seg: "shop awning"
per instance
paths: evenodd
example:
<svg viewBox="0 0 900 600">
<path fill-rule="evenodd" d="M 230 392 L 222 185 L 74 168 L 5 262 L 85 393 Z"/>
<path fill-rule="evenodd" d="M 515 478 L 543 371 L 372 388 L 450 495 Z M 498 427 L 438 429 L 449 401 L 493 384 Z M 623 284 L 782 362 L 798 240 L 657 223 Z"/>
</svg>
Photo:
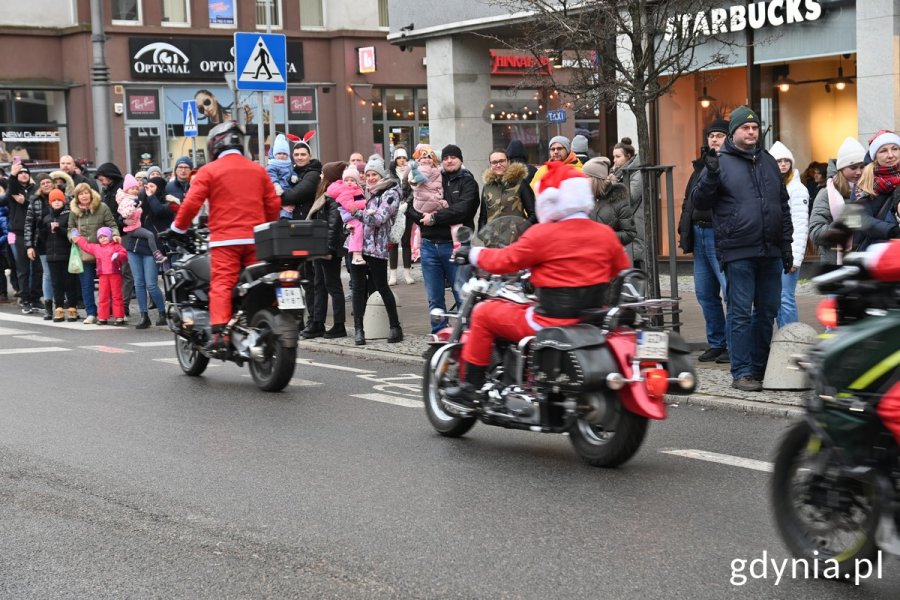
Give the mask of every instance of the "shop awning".
<svg viewBox="0 0 900 600">
<path fill-rule="evenodd" d="M 55 80 L 46 78 L 26 78 L 22 79 L 0 79 L 0 90 L 40 90 L 65 91 L 77 87 L 83 87 L 85 83 Z"/>
</svg>

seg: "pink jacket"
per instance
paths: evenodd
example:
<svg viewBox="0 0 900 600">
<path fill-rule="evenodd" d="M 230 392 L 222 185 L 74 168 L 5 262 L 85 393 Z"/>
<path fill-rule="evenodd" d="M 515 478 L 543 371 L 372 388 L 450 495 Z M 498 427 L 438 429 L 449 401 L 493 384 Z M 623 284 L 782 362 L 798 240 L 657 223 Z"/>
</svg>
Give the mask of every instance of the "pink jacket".
<svg viewBox="0 0 900 600">
<path fill-rule="evenodd" d="M 418 165 L 418 171 L 429 180 L 424 183 L 412 185 L 413 201 L 413 206 L 418 212 L 425 213 L 435 212 L 444 208 L 447 208 L 448 204 L 443 197 L 443 188 L 441 170 L 437 167 L 427 167 L 423 165 Z"/>
<path fill-rule="evenodd" d="M 74 239 L 80 249 L 94 256 L 96 260 L 97 270 L 97 275 L 104 275 L 117 274 L 121 272 L 121 265 L 127 261 L 127 251 L 122 245 L 112 241 L 105 245 L 87 242 L 83 237 L 79 236 Z M 112 257 L 116 254 L 115 258 Z"/>
<path fill-rule="evenodd" d="M 360 210 L 365 209 L 367 201 L 363 195 L 363 190 L 359 187 L 351 187 L 343 181 L 339 180 L 330 184 L 327 189 L 326 194 L 334 199 L 345 210 L 349 212 L 353 206 Z"/>
</svg>

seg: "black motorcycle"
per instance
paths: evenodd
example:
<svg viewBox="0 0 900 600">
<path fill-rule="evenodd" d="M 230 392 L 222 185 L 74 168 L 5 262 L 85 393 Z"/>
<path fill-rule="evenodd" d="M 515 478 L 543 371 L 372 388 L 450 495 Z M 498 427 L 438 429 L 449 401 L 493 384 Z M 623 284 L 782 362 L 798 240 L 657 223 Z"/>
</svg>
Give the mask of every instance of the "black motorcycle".
<svg viewBox="0 0 900 600">
<path fill-rule="evenodd" d="M 280 391 L 291 381 L 295 368 L 299 326 L 305 309 L 300 270 L 302 263 L 313 256 L 324 254 L 321 242 L 327 234 L 327 225 L 323 222 L 297 221 L 278 221 L 255 228 L 258 262 L 243 269 L 232 295 L 233 313 L 223 333 L 230 340 L 225 348 L 209 346 L 212 335 L 209 310 L 210 264 L 205 227 L 195 228 L 184 235 L 168 235 L 168 266 L 163 273 L 164 287 L 167 300 L 166 315 L 169 328 L 174 332 L 176 356 L 183 373 L 192 376 L 200 376 L 213 358 L 248 366 L 254 382 L 264 391 Z"/>
</svg>

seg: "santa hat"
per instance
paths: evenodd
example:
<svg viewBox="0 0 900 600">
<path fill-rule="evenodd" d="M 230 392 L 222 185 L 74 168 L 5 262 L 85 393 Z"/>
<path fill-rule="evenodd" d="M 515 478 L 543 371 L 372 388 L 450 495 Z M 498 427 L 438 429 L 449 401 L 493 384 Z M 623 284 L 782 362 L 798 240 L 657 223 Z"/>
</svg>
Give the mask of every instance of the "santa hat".
<svg viewBox="0 0 900 600">
<path fill-rule="evenodd" d="M 576 169 L 560 161 L 546 162 L 547 171 L 539 181 L 536 200 L 536 212 L 540 223 L 552 222 L 557 221 L 577 213 L 588 213 L 594 206 L 594 199 L 589 178 Z"/>
<path fill-rule="evenodd" d="M 869 154 L 871 159 L 874 160 L 879 149 L 886 144 L 892 144 L 900 146 L 900 136 L 889 130 L 879 130 L 869 142 Z"/>
</svg>

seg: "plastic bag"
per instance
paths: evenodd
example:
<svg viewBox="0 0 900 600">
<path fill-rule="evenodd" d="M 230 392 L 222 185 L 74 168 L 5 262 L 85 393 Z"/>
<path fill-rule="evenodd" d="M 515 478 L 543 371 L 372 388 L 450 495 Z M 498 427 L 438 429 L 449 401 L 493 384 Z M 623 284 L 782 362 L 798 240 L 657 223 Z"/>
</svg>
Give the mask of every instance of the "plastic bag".
<svg viewBox="0 0 900 600">
<path fill-rule="evenodd" d="M 407 205 L 404 202 L 399 208 L 392 224 L 389 235 L 389 242 L 396 245 L 401 244 L 402 239 L 406 226 L 406 216 L 405 214 Z"/>
<path fill-rule="evenodd" d="M 81 256 L 81 252 L 78 246 L 73 244 L 71 247 L 68 265 L 68 272 L 72 274 L 79 274 L 83 273 L 83 264 Z"/>
</svg>

